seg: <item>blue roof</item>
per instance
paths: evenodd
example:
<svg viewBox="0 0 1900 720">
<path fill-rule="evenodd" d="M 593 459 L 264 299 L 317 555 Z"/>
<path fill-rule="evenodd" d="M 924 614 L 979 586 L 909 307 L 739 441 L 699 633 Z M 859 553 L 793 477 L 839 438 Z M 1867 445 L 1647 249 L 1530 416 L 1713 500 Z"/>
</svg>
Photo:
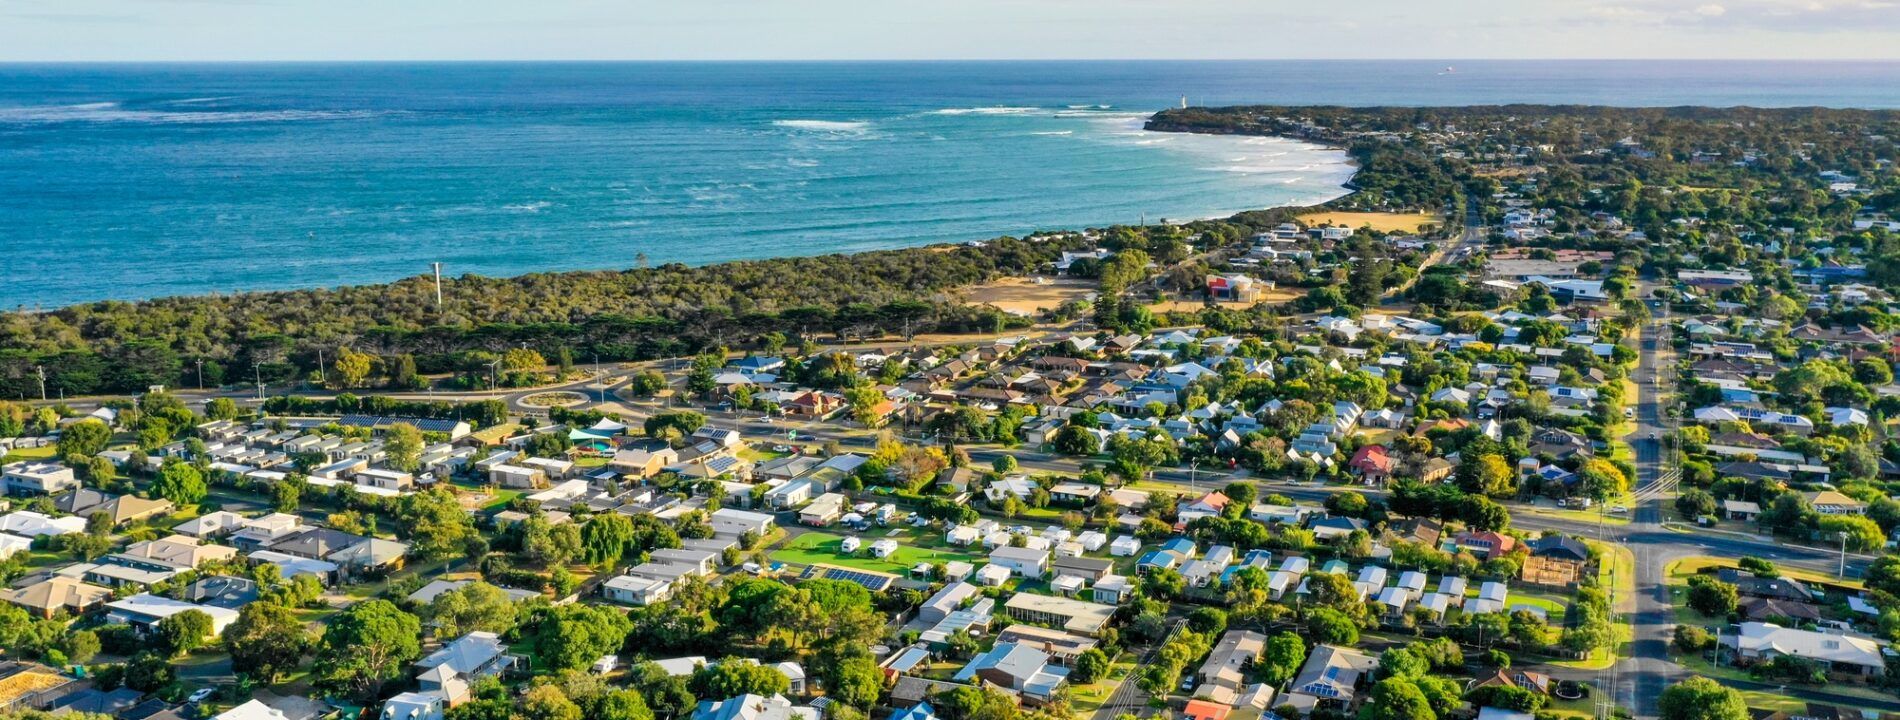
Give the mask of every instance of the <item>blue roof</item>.
<svg viewBox="0 0 1900 720">
<path fill-rule="evenodd" d="M 934 709 L 928 702 L 921 702 L 914 706 L 899 711 L 891 716 L 890 720 L 936 720 Z"/>
</svg>

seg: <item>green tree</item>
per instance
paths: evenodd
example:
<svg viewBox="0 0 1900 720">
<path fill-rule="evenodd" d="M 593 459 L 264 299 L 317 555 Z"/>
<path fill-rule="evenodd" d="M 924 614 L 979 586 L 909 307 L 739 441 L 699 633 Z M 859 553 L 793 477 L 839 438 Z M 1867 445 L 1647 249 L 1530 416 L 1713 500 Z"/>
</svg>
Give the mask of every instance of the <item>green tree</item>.
<svg viewBox="0 0 1900 720">
<path fill-rule="evenodd" d="M 586 668 L 601 656 L 616 652 L 633 626 L 626 615 L 615 608 L 578 604 L 555 607 L 544 606 L 534 608 L 520 630 L 520 634 L 531 639 L 537 667 L 554 670 Z"/>
<path fill-rule="evenodd" d="M 157 477 L 150 487 L 151 495 L 168 500 L 180 507 L 195 505 L 208 494 L 208 486 L 198 468 L 175 457 L 165 459 Z"/>
<path fill-rule="evenodd" d="M 1664 689 L 1658 700 L 1658 708 L 1662 720 L 1747 720 L 1750 716 L 1744 698 L 1736 690 L 1725 687 L 1707 677 L 1693 676 Z"/>
<path fill-rule="evenodd" d="M 1847 550 L 1870 551 L 1880 549 L 1885 544 L 1885 535 L 1874 520 L 1860 515 L 1823 515 L 1818 519 L 1816 526 L 1821 538 L 1832 543 L 1838 543 L 1844 533 Z"/>
<path fill-rule="evenodd" d="M 160 620 L 156 627 L 155 644 L 168 655 L 174 656 L 190 652 L 205 645 L 212 634 L 213 622 L 210 616 L 202 611 L 193 609 L 177 613 Z"/>
<path fill-rule="evenodd" d="M 653 397 L 668 387 L 664 375 L 657 371 L 647 370 L 636 374 L 629 380 L 628 392 L 637 397 Z"/>
<path fill-rule="evenodd" d="M 1507 710 L 1534 713 L 1542 709 L 1548 703 L 1548 697 L 1531 689 L 1509 686 L 1496 685 L 1476 688 L 1465 695 L 1465 699 L 1479 707 L 1494 707 Z"/>
<path fill-rule="evenodd" d="M 729 657 L 714 664 L 702 667 L 695 673 L 689 687 L 696 696 L 704 698 L 729 698 L 747 694 L 753 694 L 769 697 L 789 692 L 789 679 L 774 667 L 760 664 L 741 662 L 737 658 Z"/>
<path fill-rule="evenodd" d="M 1724 617 L 1735 611 L 1738 601 L 1738 595 L 1736 586 L 1705 575 L 1696 575 L 1691 577 L 1687 597 L 1687 606 L 1706 616 Z"/>
<path fill-rule="evenodd" d="M 419 619 L 385 600 L 360 601 L 331 618 L 318 644 L 314 672 L 319 687 L 360 699 L 376 697 L 385 683 L 406 677 L 409 667 L 420 655 L 421 626 Z"/>
<path fill-rule="evenodd" d="M 465 550 L 467 541 L 478 536 L 471 517 L 448 488 L 439 486 L 402 497 L 397 505 L 396 516 L 404 536 L 411 542 L 413 551 L 420 559 L 433 560 L 455 556 Z"/>
<path fill-rule="evenodd" d="M 1090 684 L 1103 677 L 1109 669 L 1110 661 L 1107 655 L 1098 648 L 1091 648 L 1078 656 L 1074 664 L 1070 677 L 1070 682 L 1078 684 Z"/>
<path fill-rule="evenodd" d="M 1425 694 L 1411 678 L 1394 677 L 1381 680 L 1374 684 L 1367 704 L 1363 706 L 1359 716 L 1360 720 L 1436 720 L 1437 716 Z"/>
<path fill-rule="evenodd" d="M 1460 464 L 1455 475 L 1458 486 L 1467 493 L 1487 495 L 1495 497 L 1512 495 L 1516 492 L 1515 476 L 1508 462 L 1500 455 L 1493 453 L 1486 453 L 1471 457 Z"/>
<path fill-rule="evenodd" d="M 422 434 L 414 425 L 407 423 L 394 423 L 386 429 L 384 437 L 384 447 L 388 463 L 392 468 L 405 473 L 415 473 L 421 469 L 421 456 L 424 445 Z"/>
<path fill-rule="evenodd" d="M 300 475 L 293 475 L 270 485 L 269 491 L 273 511 L 283 513 L 294 513 L 299 507 L 303 489 L 306 483 Z"/>
<path fill-rule="evenodd" d="M 862 651 L 848 653 L 842 660 L 820 666 L 825 682 L 827 696 L 845 704 L 858 708 L 871 708 L 877 704 L 884 685 L 884 676 L 876 661 L 868 654 Z"/>
<path fill-rule="evenodd" d="M 1058 430 L 1052 441 L 1055 451 L 1063 455 L 1076 456 L 1089 456 L 1097 454 L 1101 451 L 1101 444 L 1097 436 L 1087 428 L 1070 423 Z"/>
<path fill-rule="evenodd" d="M 582 720 L 582 709 L 558 687 L 551 684 L 541 684 L 529 689 L 521 699 L 520 716 L 523 720 Z"/>
<path fill-rule="evenodd" d="M 295 669 L 312 644 L 304 625 L 292 611 L 280 605 L 260 600 L 246 605 L 240 610 L 239 615 L 222 633 L 223 646 L 231 656 L 233 669 L 240 674 L 266 684 L 274 683 L 284 672 Z"/>
<path fill-rule="evenodd" d="M 79 459 L 95 455 L 104 450 L 112 435 L 111 429 L 104 423 L 95 419 L 85 419 L 70 424 L 61 430 L 57 446 L 58 458 L 70 464 L 77 464 Z"/>
<path fill-rule="evenodd" d="M 331 380 L 333 386 L 341 388 L 351 388 L 360 387 L 369 376 L 373 368 L 374 357 L 368 354 L 357 352 L 348 347 L 338 349 L 333 365 L 334 375 Z"/>
<path fill-rule="evenodd" d="M 1317 643 L 1347 646 L 1356 644 L 1359 636 L 1357 625 L 1343 613 L 1337 610 L 1321 607 L 1309 611 L 1306 619 L 1309 636 Z"/>
<path fill-rule="evenodd" d="M 654 720 L 654 714 L 639 692 L 632 690 L 612 690 L 602 694 L 585 715 L 591 720 Z"/>
<path fill-rule="evenodd" d="M 1602 458 L 1591 458 L 1583 463 L 1578 470 L 1578 488 L 1582 494 L 1600 501 L 1607 500 L 1622 494 L 1627 490 L 1629 481 L 1623 471 L 1614 464 Z"/>
<path fill-rule="evenodd" d="M 1694 653 L 1713 647 L 1715 639 L 1708 631 L 1699 626 L 1685 623 L 1676 625 L 1673 632 L 1672 644 L 1680 651 L 1687 653 Z"/>
<path fill-rule="evenodd" d="M 212 399 L 205 404 L 205 416 L 211 420 L 228 420 L 236 418 L 240 415 L 240 411 L 236 403 L 231 398 L 220 397 Z"/>
<path fill-rule="evenodd" d="M 76 664 L 86 664 L 101 650 L 102 644 L 96 632 L 89 630 L 78 630 L 70 633 L 66 638 L 62 648 L 69 662 Z"/>
<path fill-rule="evenodd" d="M 685 437 L 703 427 L 706 421 L 705 416 L 693 411 L 675 411 L 653 415 L 643 422 L 644 433 L 650 437 L 666 439 Z"/>
<path fill-rule="evenodd" d="M 1675 507 L 1680 516 L 1686 520 L 1693 520 L 1705 516 L 1713 515 L 1717 506 L 1714 496 L 1707 491 L 1695 488 L 1687 488 L 1676 498 Z"/>
<path fill-rule="evenodd" d="M 117 469 L 111 460 L 97 455 L 84 459 L 83 470 L 85 476 L 93 487 L 111 487 L 117 476 Z"/>
<path fill-rule="evenodd" d="M 475 581 L 439 595 L 429 604 L 422 615 L 431 621 L 437 638 L 453 639 L 474 631 L 483 631 L 501 634 L 513 630 L 519 609 L 513 599 L 499 587 L 482 581 Z"/>
<path fill-rule="evenodd" d="M 1379 659 L 1379 677 L 1393 677 L 1414 678 L 1426 675 L 1430 670 L 1430 663 L 1424 658 L 1402 647 L 1395 647 L 1383 651 Z"/>
<path fill-rule="evenodd" d="M 1256 671 L 1264 683 L 1277 687 L 1292 679 L 1306 660 L 1307 648 L 1300 636 L 1290 631 L 1282 631 L 1270 637 L 1264 649 L 1260 662 L 1256 664 Z"/>
<path fill-rule="evenodd" d="M 171 684 L 176 679 L 176 671 L 169 658 L 159 652 L 145 651 L 134 656 L 126 665 L 122 681 L 127 687 L 146 692 L 155 692 Z"/>
</svg>

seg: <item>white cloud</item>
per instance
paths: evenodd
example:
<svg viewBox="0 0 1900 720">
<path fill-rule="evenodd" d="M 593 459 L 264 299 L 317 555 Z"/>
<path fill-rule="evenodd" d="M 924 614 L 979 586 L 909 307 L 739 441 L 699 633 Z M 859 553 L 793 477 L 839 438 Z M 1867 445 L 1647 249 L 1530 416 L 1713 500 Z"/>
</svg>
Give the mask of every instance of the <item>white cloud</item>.
<svg viewBox="0 0 1900 720">
<path fill-rule="evenodd" d="M 1716 17 L 1726 14 L 1727 10 L 1724 6 L 1710 3 L 1698 7 L 1695 12 L 1700 15 L 1710 17 Z"/>
</svg>

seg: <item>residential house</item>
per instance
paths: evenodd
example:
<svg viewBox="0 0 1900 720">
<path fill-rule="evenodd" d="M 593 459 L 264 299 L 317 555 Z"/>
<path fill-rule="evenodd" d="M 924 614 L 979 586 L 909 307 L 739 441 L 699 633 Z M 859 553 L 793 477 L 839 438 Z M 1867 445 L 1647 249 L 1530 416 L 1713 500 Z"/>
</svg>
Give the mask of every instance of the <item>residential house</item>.
<svg viewBox="0 0 1900 720">
<path fill-rule="evenodd" d="M 480 678 L 498 676 L 515 665 L 517 658 L 509 654 L 496 633 L 475 630 L 445 645 L 416 663 L 416 667 L 422 671 L 418 677 L 423 692 L 440 694 L 451 708 L 469 698 L 470 686 Z"/>
<path fill-rule="evenodd" d="M 76 616 L 86 614 L 98 608 L 112 598 L 112 589 L 86 583 L 74 578 L 59 576 L 55 576 L 17 589 L 7 590 L 0 594 L 0 598 L 40 617 L 51 618 L 62 611 Z"/>
<path fill-rule="evenodd" d="M 1010 616 L 1018 620 L 1046 625 L 1058 626 L 1070 632 L 1093 637 L 1105 627 L 1116 611 L 1115 606 L 1062 597 L 1020 592 L 1011 596 L 1005 603 L 1005 609 Z"/>
<path fill-rule="evenodd" d="M 1353 456 L 1348 464 L 1348 468 L 1368 484 L 1383 484 L 1392 474 L 1396 466 L 1396 461 L 1383 445 L 1367 445 L 1361 447 Z"/>
<path fill-rule="evenodd" d="M 1348 710 L 1357 704 L 1360 681 L 1362 677 L 1378 666 L 1377 658 L 1354 649 L 1328 645 L 1318 645 L 1313 650 L 1281 701 L 1304 714 L 1309 714 L 1316 709 Z"/>
<path fill-rule="evenodd" d="M 1053 699 L 1058 689 L 1066 682 L 1070 670 L 1052 663 L 1050 655 L 1027 645 L 1015 643 L 998 643 L 990 650 L 980 654 L 956 673 L 952 680 L 959 682 L 978 680 L 1016 693 L 1025 700 L 1037 704 Z"/>
<path fill-rule="evenodd" d="M 0 466 L 0 485 L 6 495 L 31 497 L 57 494 L 66 490 L 80 487 L 80 483 L 72 469 L 55 462 L 33 461 L 22 461 Z"/>
<path fill-rule="evenodd" d="M 1199 683 L 1194 694 L 1224 705 L 1232 705 L 1245 686 L 1246 671 L 1260 656 L 1266 645 L 1266 636 L 1250 630 L 1231 630 L 1224 635 L 1196 673 Z"/>
<path fill-rule="evenodd" d="M 768 697 L 752 694 L 746 694 L 719 701 L 701 700 L 692 713 L 691 720 L 820 720 L 820 711 L 812 707 L 795 705 L 788 699 L 779 695 Z"/>
<path fill-rule="evenodd" d="M 205 614 L 212 619 L 211 635 L 218 635 L 238 617 L 238 612 L 230 609 L 194 603 L 143 593 L 106 603 L 108 621 L 130 625 L 141 635 L 148 636 L 156 631 L 159 622 L 170 616 L 190 610 L 195 610 Z"/>
<path fill-rule="evenodd" d="M 989 556 L 990 562 L 994 565 L 1006 568 L 1016 575 L 1030 579 L 1041 579 L 1048 569 L 1049 555 L 1048 551 L 1024 547 L 1003 546 L 993 549 Z"/>
<path fill-rule="evenodd" d="M 85 488 L 79 488 L 70 493 L 57 497 L 54 502 L 55 508 L 63 512 L 77 517 L 88 518 L 95 514 L 103 513 L 114 527 L 171 512 L 174 507 L 169 500 L 149 500 L 135 496 L 120 496 Z"/>
<path fill-rule="evenodd" d="M 1861 515 L 1865 513 L 1866 504 L 1842 493 L 1830 489 L 1816 492 L 1805 493 L 1804 496 L 1816 512 L 1825 515 Z"/>
<path fill-rule="evenodd" d="M 1028 646 L 1049 654 L 1057 664 L 1070 665 L 1083 653 L 1098 646 L 1099 640 L 1058 630 L 1023 624 L 1013 624 L 996 635 L 996 643 L 1012 643 Z"/>
<path fill-rule="evenodd" d="M 1776 624 L 1750 621 L 1735 626 L 1733 633 L 1723 632 L 1717 637 L 1722 645 L 1733 648 L 1744 662 L 1764 662 L 1779 656 L 1790 656 L 1813 662 L 1832 674 L 1869 678 L 1881 676 L 1886 667 L 1882 644 L 1872 639 L 1835 632 L 1821 632 L 1782 627 Z"/>
</svg>

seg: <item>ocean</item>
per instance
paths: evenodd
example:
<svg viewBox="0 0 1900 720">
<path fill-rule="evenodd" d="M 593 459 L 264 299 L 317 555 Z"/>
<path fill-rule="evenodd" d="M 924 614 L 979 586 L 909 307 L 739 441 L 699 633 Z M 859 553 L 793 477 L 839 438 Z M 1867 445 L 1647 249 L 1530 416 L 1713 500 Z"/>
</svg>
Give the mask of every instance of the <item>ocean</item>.
<svg viewBox="0 0 1900 720">
<path fill-rule="evenodd" d="M 1319 202 L 1341 195 L 1353 168 L 1339 151 L 1280 139 L 1189 136 L 1142 132 L 1144 117 L 1186 99 L 1197 106 L 1245 103 L 1434 105 L 1510 103 L 1900 107 L 1900 63 L 1314 61 L 1130 62 L 732 63 L 503 63 L 0 65 L 0 307 L 46 308 L 97 300 L 382 282 L 423 273 L 440 261 L 446 274 L 497 275 L 859 251 L 1120 223 L 1221 216 L 1240 210 Z"/>
</svg>

